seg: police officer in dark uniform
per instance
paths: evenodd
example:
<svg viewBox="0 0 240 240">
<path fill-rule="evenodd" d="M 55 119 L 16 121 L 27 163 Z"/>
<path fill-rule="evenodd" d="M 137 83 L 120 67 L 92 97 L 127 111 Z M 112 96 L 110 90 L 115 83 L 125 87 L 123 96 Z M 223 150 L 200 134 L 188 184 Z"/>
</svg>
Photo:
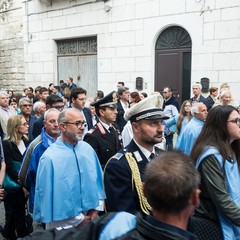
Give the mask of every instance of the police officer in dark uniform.
<svg viewBox="0 0 240 240">
<path fill-rule="evenodd" d="M 141 211 L 148 214 L 151 209 L 146 199 L 143 195 L 142 188 L 142 182 L 144 182 L 144 170 L 149 161 L 159 154 L 162 151 L 154 146 L 162 141 L 163 133 L 164 129 L 162 123 L 163 120 L 169 118 L 161 111 L 163 100 L 161 94 L 156 94 L 144 99 L 130 108 L 125 114 L 124 117 L 126 121 L 130 120 L 132 125 L 133 133 L 133 139 L 127 147 L 121 150 L 111 158 L 105 166 L 104 175 L 104 180 L 106 195 L 106 210 L 110 212 L 119 211 L 126 211 L 134 214 L 137 211 Z"/>
<path fill-rule="evenodd" d="M 115 91 L 114 91 L 109 94 L 103 98 L 90 104 L 95 107 L 97 116 L 99 117 L 99 120 L 93 128 L 89 130 L 87 134 L 85 135 L 84 140 L 92 146 L 96 153 L 100 161 L 101 165 L 103 169 L 108 160 L 117 152 L 122 148 L 121 135 L 118 127 L 115 123 L 117 115 L 117 108 L 116 104 L 117 100 L 117 95 Z"/>
</svg>

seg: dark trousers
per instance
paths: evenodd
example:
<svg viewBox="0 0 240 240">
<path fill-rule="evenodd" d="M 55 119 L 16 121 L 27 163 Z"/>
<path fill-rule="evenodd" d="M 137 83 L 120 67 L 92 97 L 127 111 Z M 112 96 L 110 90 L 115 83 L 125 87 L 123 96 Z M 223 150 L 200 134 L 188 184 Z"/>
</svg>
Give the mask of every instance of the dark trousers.
<svg viewBox="0 0 240 240">
<path fill-rule="evenodd" d="M 27 235 L 28 235 L 28 230 L 26 224 L 26 217 L 25 219 L 26 214 L 25 205 L 27 200 L 24 196 L 22 189 L 15 193 L 7 193 L 5 199 L 4 198 L 5 218 L 5 224 L 3 232 L 3 236 L 8 239 L 13 240 L 17 239 L 19 237 L 23 237 Z"/>
<path fill-rule="evenodd" d="M 166 141 L 166 149 L 168 150 L 172 150 L 173 148 L 173 138 L 174 134 L 170 134 L 165 137 Z"/>
</svg>

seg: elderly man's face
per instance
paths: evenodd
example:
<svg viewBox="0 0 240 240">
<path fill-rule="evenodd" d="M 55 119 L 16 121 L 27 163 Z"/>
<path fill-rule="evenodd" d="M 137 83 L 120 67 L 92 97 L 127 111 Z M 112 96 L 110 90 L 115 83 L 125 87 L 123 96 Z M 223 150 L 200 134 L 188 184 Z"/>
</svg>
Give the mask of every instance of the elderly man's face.
<svg viewBox="0 0 240 240">
<path fill-rule="evenodd" d="M 70 143 L 75 145 L 79 141 L 81 140 L 84 132 L 85 127 L 83 114 L 79 111 L 72 111 L 67 114 L 67 121 L 64 121 L 66 122 L 60 124 L 60 128 L 62 132 L 62 135 L 66 141 Z"/>
<path fill-rule="evenodd" d="M 206 105 L 202 103 L 202 105 L 201 103 L 198 107 L 199 113 L 196 113 L 195 116 L 196 118 L 202 121 L 205 121 L 208 113 Z"/>
<path fill-rule="evenodd" d="M 23 101 L 20 106 L 21 113 L 24 115 L 30 115 L 32 111 L 32 103 L 30 103 L 27 101 Z"/>
<path fill-rule="evenodd" d="M 45 104 L 43 105 L 38 109 L 39 113 L 43 116 L 46 111 L 46 105 Z"/>
<path fill-rule="evenodd" d="M 9 98 L 7 94 L 5 95 L 6 94 L 1 94 L 0 97 L 0 106 L 5 107 L 3 108 L 8 107 Z"/>
<path fill-rule="evenodd" d="M 48 113 L 47 117 L 44 121 L 44 124 L 47 134 L 54 138 L 55 138 L 59 135 L 60 131 L 58 123 L 58 119 L 60 112 L 61 111 L 52 111 Z"/>
<path fill-rule="evenodd" d="M 195 87 L 195 85 L 192 89 L 194 96 L 198 96 L 196 97 L 200 96 L 201 92 L 201 89 L 199 87 Z"/>
</svg>

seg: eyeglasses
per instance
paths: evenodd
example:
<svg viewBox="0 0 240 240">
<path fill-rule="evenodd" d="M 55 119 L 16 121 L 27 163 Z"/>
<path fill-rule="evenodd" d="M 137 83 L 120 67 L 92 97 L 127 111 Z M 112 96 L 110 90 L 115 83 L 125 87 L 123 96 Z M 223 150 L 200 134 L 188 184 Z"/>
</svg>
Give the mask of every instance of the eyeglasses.
<svg viewBox="0 0 240 240">
<path fill-rule="evenodd" d="M 87 125 L 88 124 L 84 121 L 77 121 L 75 122 L 62 122 L 65 124 L 72 124 L 79 128 L 83 127 L 82 126 L 86 127 Z"/>
<path fill-rule="evenodd" d="M 25 123 L 20 124 L 20 126 L 25 126 L 25 127 L 29 125 L 28 122 L 23 122 Z"/>
<path fill-rule="evenodd" d="M 237 118 L 232 120 L 226 121 L 229 122 L 234 123 L 238 126 L 240 126 L 240 118 Z"/>
<path fill-rule="evenodd" d="M 163 94 L 169 93 L 167 92 L 163 92 Z"/>
<path fill-rule="evenodd" d="M 57 110 L 62 109 L 64 108 L 64 105 L 60 105 L 62 106 L 52 106 L 52 108 L 59 109 Z"/>
<path fill-rule="evenodd" d="M 31 107 L 33 105 L 31 104 L 25 104 L 21 105 L 21 107 Z"/>
</svg>

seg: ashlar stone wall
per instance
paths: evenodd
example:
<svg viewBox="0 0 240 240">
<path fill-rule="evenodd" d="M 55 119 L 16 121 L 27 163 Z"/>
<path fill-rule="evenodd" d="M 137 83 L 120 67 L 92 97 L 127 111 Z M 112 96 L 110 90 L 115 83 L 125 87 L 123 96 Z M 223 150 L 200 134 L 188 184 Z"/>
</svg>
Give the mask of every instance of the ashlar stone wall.
<svg viewBox="0 0 240 240">
<path fill-rule="evenodd" d="M 12 89 L 16 91 L 22 91 L 25 84 L 24 82 L 25 78 L 23 47 L 24 47 L 23 40 L 23 19 L 22 2 L 17 0 L 18 1 L 8 0 L 0 0 L 0 89 L 6 90 L 8 89 Z"/>
</svg>

